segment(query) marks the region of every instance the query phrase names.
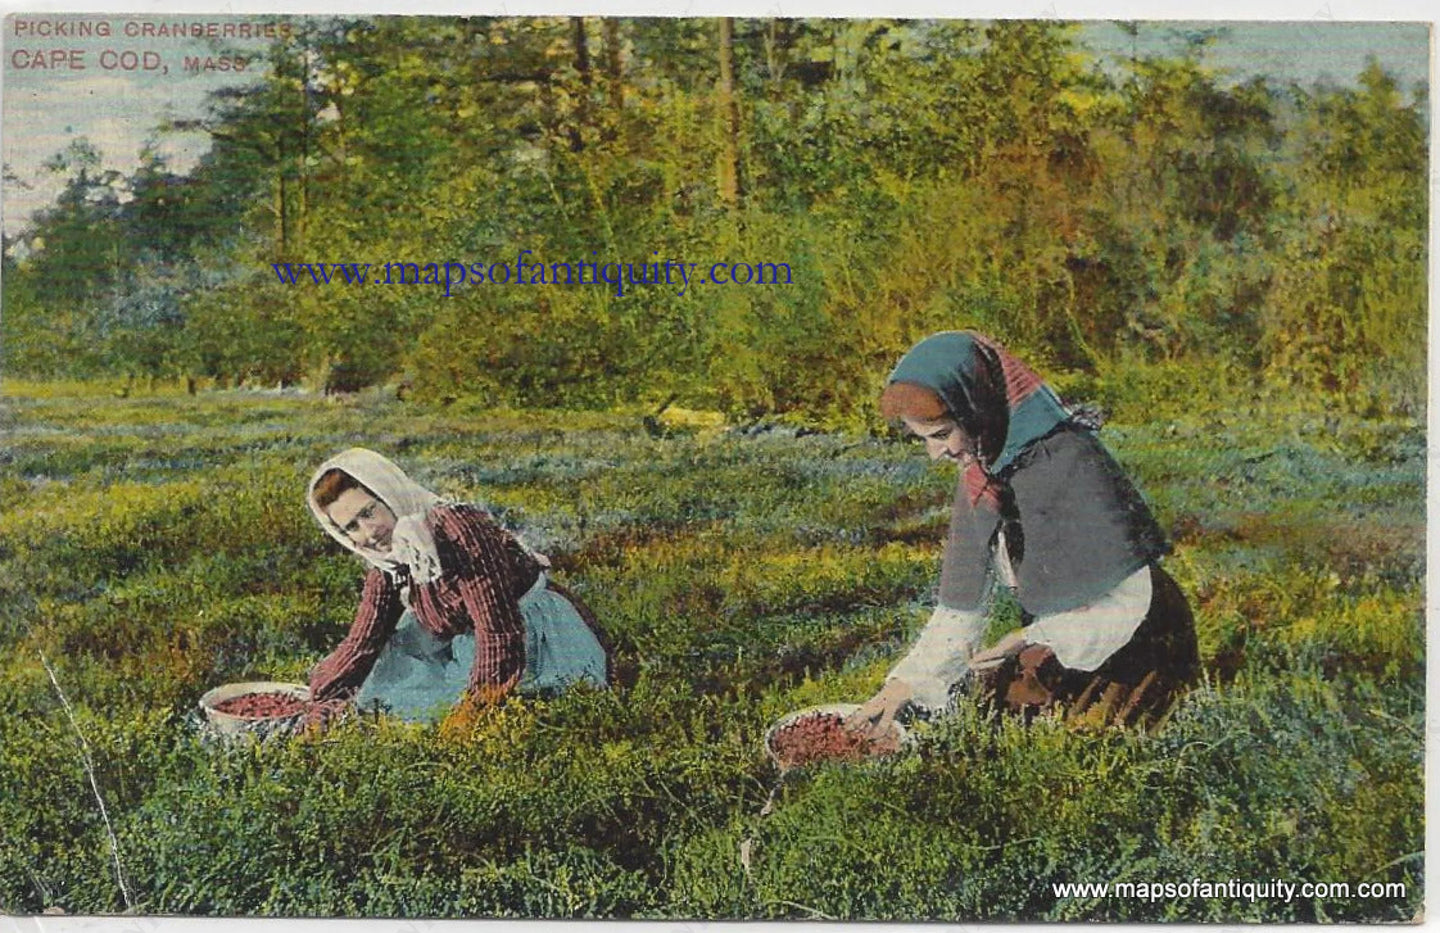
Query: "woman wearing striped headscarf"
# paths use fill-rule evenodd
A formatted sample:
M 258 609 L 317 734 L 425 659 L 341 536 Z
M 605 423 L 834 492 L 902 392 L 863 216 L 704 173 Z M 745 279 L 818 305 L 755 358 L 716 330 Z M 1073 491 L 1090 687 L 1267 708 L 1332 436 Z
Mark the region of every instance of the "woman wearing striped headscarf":
M 880 735 L 901 710 L 943 711 L 957 689 L 965 688 L 1025 714 L 1060 708 L 1067 716 L 1103 723 L 1152 721 L 1165 713 L 1178 692 L 1196 679 L 1199 666 L 1193 619 L 1186 598 L 1158 562 L 1168 547 L 1146 504 L 1088 425 L 1078 422 L 1034 372 L 994 342 L 970 331 L 930 335 L 910 350 L 895 367 L 880 401 L 883 414 L 924 440 L 930 458 L 955 464 L 960 472 L 944 554 L 937 607 L 908 654 L 891 671 L 883 688 L 847 721 L 850 728 Z M 1023 611 L 1025 626 L 981 651 L 986 609 L 996 585 L 1010 586 Z

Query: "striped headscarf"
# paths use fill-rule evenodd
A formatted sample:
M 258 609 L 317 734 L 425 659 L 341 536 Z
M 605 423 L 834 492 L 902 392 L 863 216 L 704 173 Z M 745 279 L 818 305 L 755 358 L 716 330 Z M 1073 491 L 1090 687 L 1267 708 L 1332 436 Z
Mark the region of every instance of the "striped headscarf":
M 930 335 L 907 352 L 891 373 L 888 381 L 913 384 L 935 392 L 962 428 L 975 441 L 977 457 L 966 470 L 963 482 L 973 505 L 987 499 L 991 508 L 998 508 L 998 486 L 993 478 L 1011 464 L 1026 445 L 1048 434 L 1071 416 L 1055 394 L 1032 369 L 991 340 L 973 332 L 953 331 Z
M 1160 558 L 1166 550 L 1164 536 L 1141 496 L 1087 424 L 1077 421 L 1036 373 L 989 339 L 971 332 L 947 332 L 930 336 L 908 351 L 889 379 L 933 390 L 975 444 L 976 457 L 966 468 L 953 503 L 939 586 L 939 604 L 952 609 L 973 610 L 984 604 L 992 583 L 993 549 L 1002 535 L 1015 576 L 1016 595 L 1025 611 L 1037 616 L 1074 609 L 1106 593 L 1145 564 Z

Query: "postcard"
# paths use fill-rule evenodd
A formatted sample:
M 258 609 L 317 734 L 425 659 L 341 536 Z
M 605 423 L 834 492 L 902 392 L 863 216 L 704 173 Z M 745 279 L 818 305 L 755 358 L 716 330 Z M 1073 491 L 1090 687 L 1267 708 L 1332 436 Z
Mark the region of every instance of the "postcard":
M 85 918 L 382 919 L 391 926 L 457 920 L 1374 923 L 1423 920 L 1427 405 L 1432 23 L 1416 21 L 820 16 L 71 12 L 35 9 L 3 19 L 4 224 L 0 383 L 0 911 L 46 923 Z

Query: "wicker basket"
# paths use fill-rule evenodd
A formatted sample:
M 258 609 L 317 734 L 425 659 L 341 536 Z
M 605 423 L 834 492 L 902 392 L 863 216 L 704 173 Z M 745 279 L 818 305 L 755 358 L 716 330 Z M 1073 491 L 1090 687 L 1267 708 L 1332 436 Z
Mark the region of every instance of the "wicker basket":
M 786 771 L 786 766 L 781 762 L 774 748 L 773 739 L 778 731 L 788 725 L 806 717 L 826 714 L 839 716 L 843 719 L 860 708 L 859 704 L 838 703 L 816 706 L 795 711 L 776 720 L 764 733 L 764 746 L 766 753 L 777 766 Z M 892 721 L 890 725 L 890 731 L 900 749 L 912 741 L 911 733 L 902 725 Z
M 227 684 L 210 690 L 200 698 L 199 705 L 204 715 L 207 731 L 218 736 L 231 737 L 245 734 L 264 735 L 292 731 L 303 720 L 304 712 L 278 717 L 244 716 L 221 711 L 217 707 L 226 701 L 250 694 L 279 694 L 308 702 L 309 690 L 306 685 L 280 682 L 257 681 Z

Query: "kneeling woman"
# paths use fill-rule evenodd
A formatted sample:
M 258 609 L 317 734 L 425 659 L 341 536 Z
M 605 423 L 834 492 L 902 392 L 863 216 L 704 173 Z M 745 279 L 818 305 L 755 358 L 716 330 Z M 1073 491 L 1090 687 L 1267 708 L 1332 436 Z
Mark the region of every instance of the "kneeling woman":
M 1194 625 L 1186 598 L 1158 562 L 1166 549 L 1163 536 L 1142 498 L 1088 426 L 1078 423 L 1034 372 L 987 338 L 967 331 L 935 334 L 913 347 L 898 363 L 881 398 L 882 413 L 924 440 L 930 458 L 955 464 L 960 472 L 943 560 L 938 605 L 910 652 L 894 667 L 881 691 L 850 718 L 851 728 L 878 731 L 908 705 L 938 712 L 962 684 L 1024 714 L 1057 707 L 1095 723 L 1130 723 L 1158 718 L 1200 671 Z M 986 626 L 986 605 L 996 584 L 1012 588 L 1027 624 L 984 651 L 977 651 Z
M 604 685 L 607 659 L 582 605 L 547 580 L 546 563 L 477 507 L 446 502 L 408 477 L 396 464 L 374 452 L 354 447 L 327 461 L 313 475 L 307 498 L 312 513 L 328 534 L 371 565 L 353 624 L 343 642 L 310 672 L 312 698 L 353 697 L 362 709 L 377 705 L 411 721 L 436 720 L 458 701 L 492 702 L 514 689 L 522 694 L 552 692 L 581 681 Z

